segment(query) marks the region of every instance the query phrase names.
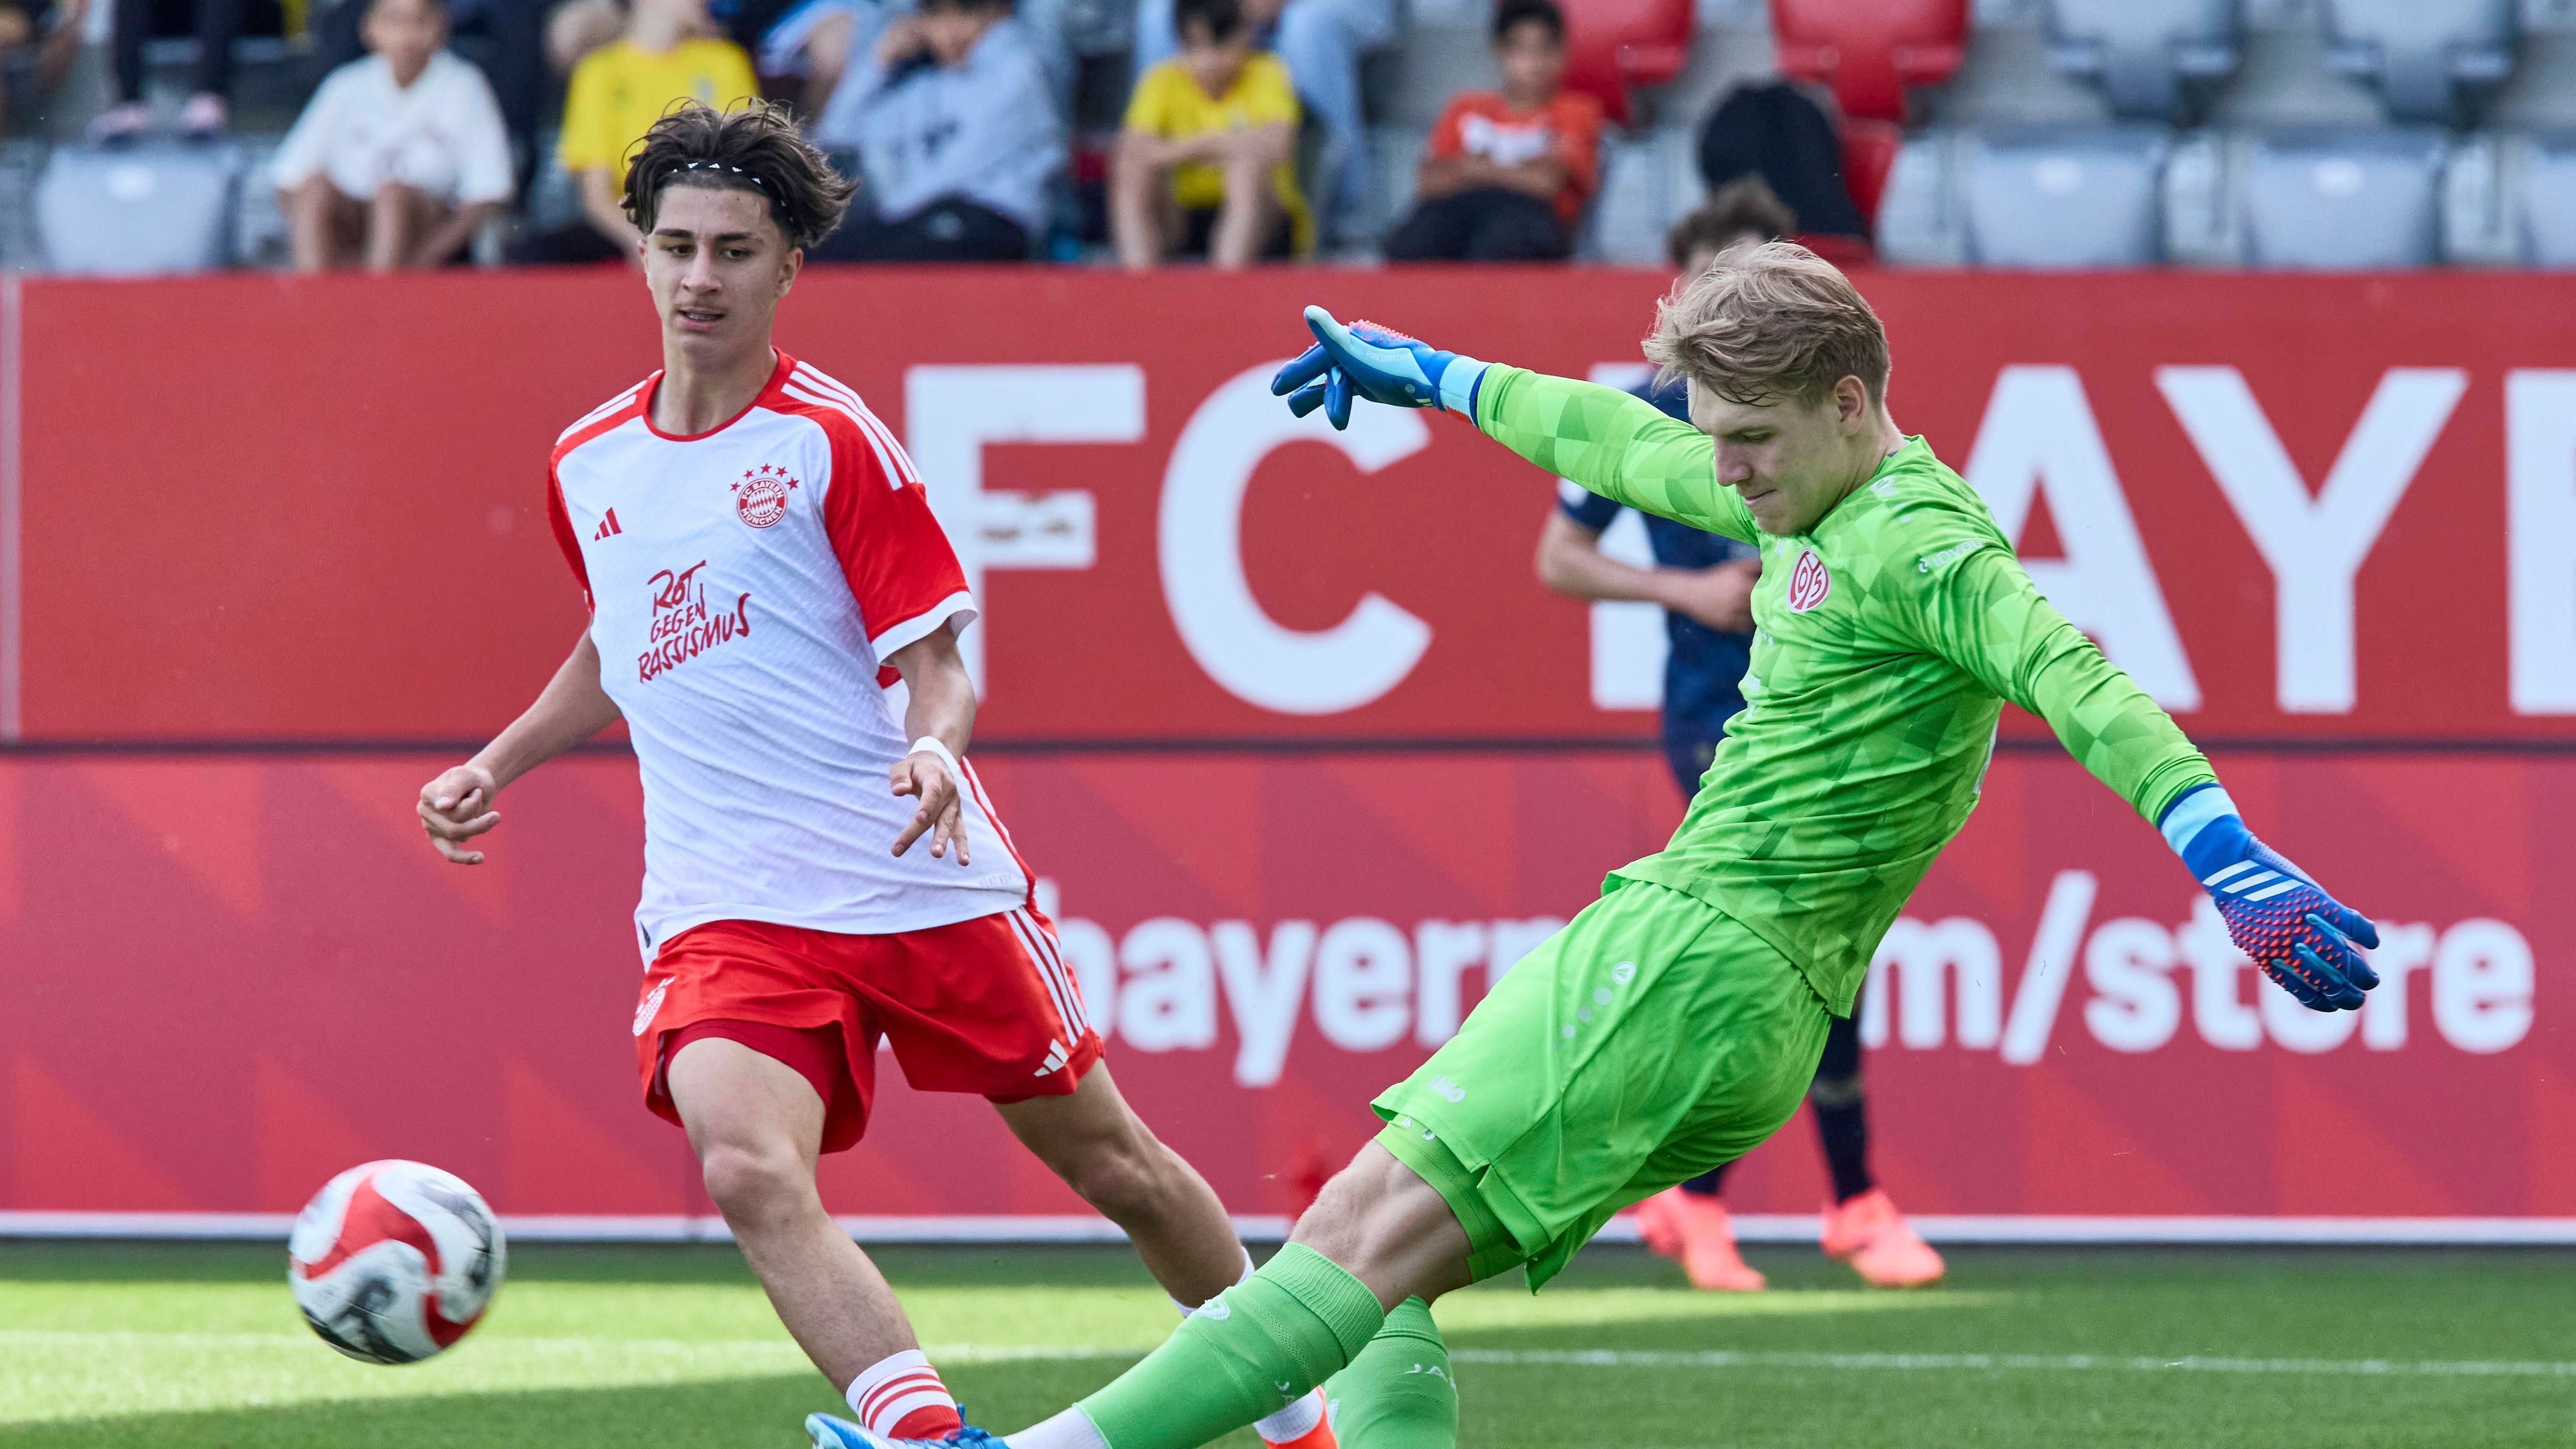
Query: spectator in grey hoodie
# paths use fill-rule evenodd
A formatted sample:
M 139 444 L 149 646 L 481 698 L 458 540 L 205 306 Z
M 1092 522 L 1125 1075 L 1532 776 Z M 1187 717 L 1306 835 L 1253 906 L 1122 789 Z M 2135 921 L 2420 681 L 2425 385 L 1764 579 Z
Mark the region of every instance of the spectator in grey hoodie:
M 857 57 L 814 127 L 823 144 L 857 149 L 868 186 L 864 203 L 811 257 L 824 261 L 921 261 L 1024 260 L 1046 226 L 1048 180 L 1064 165 L 1065 143 L 1045 68 L 1006 0 L 924 0 L 917 12 L 892 18 L 870 53 Z

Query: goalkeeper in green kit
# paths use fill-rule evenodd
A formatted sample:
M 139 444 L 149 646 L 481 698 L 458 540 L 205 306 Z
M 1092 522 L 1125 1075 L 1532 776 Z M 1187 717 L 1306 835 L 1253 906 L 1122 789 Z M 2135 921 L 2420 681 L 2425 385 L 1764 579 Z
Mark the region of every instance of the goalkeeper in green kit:
M 1875 946 L 1974 803 L 2005 699 L 2044 717 L 2076 759 L 2159 829 L 2216 904 L 2238 946 L 2308 1008 L 2356 1010 L 2378 979 L 2358 949 L 2378 945 L 2375 928 L 2250 834 L 2204 758 L 2154 703 L 2039 595 L 1975 492 L 1887 413 L 1888 348 L 1879 321 L 1841 273 L 1798 245 L 1775 243 L 1727 253 L 1661 303 L 1646 355 L 1689 383 L 1689 425 L 1622 391 L 1478 361 L 1308 308 L 1317 343 L 1273 384 L 1301 414 L 1321 407 L 1338 427 L 1358 401 L 1452 411 L 1542 469 L 1630 507 L 1761 546 L 1751 667 L 1713 768 L 1665 850 L 1610 873 L 1602 897 L 1503 978 L 1447 1045 L 1373 1104 L 1385 1128 L 1328 1186 L 1269 1265 L 1192 1317 L 1152 1356 L 1072 1409 L 999 1443 L 1011 1449 L 1192 1449 L 1325 1383 L 1343 1449 L 1449 1449 L 1458 1418 L 1446 1354 L 1425 1303 L 1521 1264 L 1535 1290 L 1622 1207 L 1746 1153 L 1792 1116 L 1814 1074 L 1831 1017 L 1848 1015 Z M 817 1434 L 825 1446 L 889 1443 Z

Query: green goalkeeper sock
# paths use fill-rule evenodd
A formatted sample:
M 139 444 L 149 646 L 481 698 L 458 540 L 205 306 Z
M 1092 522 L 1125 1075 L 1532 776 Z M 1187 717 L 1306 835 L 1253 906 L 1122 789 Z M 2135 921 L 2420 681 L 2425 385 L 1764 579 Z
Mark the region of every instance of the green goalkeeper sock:
M 1412 1297 L 1390 1312 L 1382 1329 L 1343 1371 L 1328 1381 L 1326 1391 L 1335 1436 L 1342 1449 L 1456 1449 L 1460 1409 L 1447 1349 L 1424 1301 Z
M 1301 1397 L 1345 1365 L 1369 1343 L 1387 1317 L 1373 1291 L 1331 1260 L 1301 1245 L 1290 1244 L 1261 1270 L 1188 1318 L 1161 1348 L 1078 1406 L 1110 1449 L 1193 1449 Z

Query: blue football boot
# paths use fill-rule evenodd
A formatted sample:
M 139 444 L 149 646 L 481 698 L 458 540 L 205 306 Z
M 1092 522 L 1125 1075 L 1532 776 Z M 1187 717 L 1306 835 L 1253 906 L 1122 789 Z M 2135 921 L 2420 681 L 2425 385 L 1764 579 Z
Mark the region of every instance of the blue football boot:
M 969 1425 L 940 1439 L 899 1439 L 878 1435 L 853 1422 L 818 1412 L 807 1416 L 804 1426 L 814 1449 L 1010 1449 L 1003 1437 Z

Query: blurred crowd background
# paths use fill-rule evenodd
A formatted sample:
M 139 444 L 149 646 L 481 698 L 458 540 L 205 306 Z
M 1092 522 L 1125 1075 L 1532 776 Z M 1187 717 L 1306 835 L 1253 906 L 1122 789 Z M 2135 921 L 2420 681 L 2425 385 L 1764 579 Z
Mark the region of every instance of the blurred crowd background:
M 634 238 L 615 201 L 626 148 L 676 99 L 790 105 L 866 191 L 824 260 L 1254 265 L 1273 259 L 1657 262 L 1710 233 L 1795 234 L 1839 259 L 1904 265 L 2285 267 L 2576 266 L 2576 0 L 136 0 L 0 0 L 0 269 L 90 273 L 616 262 Z

